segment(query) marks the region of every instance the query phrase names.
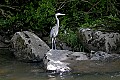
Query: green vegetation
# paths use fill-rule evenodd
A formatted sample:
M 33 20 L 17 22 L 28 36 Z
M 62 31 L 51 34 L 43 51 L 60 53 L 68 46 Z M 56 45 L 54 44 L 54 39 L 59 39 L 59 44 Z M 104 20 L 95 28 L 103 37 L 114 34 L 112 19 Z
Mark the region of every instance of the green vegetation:
M 60 29 L 59 38 L 63 40 L 69 45 L 73 47 L 73 49 L 81 48 L 80 47 L 80 45 L 78 45 L 79 39 L 78 41 L 77 32 L 80 27 L 86 28 L 87 27 L 91 28 L 96 29 L 102 28 L 102 30 L 105 29 L 109 31 L 110 30 L 120 32 L 120 26 L 119 28 L 120 22 L 120 17 L 119 19 L 120 9 L 119 11 L 120 5 L 120 1 L 118 0 L 1 0 L 0 3 L 0 29 L 8 29 L 13 33 L 17 31 L 24 30 L 28 30 L 39 31 L 46 35 L 47 36 L 49 36 L 50 29 L 53 27 L 56 22 L 54 15 L 54 14 L 58 12 L 64 13 L 67 15 L 65 16 L 60 17 Z M 46 32 L 47 34 L 44 33 Z

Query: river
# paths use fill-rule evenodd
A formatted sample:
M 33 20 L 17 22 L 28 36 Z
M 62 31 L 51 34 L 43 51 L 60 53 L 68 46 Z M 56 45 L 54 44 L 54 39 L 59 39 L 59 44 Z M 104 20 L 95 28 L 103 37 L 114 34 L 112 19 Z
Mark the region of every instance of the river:
M 0 54 L 0 80 L 120 80 L 120 72 L 119 67 L 117 71 L 116 70 L 111 72 L 101 72 L 85 73 L 72 73 L 58 74 L 54 74 L 50 72 L 47 72 L 43 69 L 42 69 L 40 65 L 42 63 L 26 63 L 18 61 L 15 59 L 11 57 L 13 56 L 9 56 L 8 52 L 3 53 L 2 51 Z

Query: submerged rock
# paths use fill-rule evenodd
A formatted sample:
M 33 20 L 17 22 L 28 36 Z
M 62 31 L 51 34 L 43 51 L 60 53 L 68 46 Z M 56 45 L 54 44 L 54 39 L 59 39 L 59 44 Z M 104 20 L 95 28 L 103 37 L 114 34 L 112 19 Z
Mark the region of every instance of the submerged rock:
M 102 61 L 111 62 L 109 61 L 120 59 L 120 55 L 118 54 L 109 54 L 105 52 L 101 51 L 98 51 L 93 54 L 91 56 L 90 60 Z
M 96 31 L 88 28 L 86 29 L 80 29 L 79 32 L 79 36 L 80 40 L 84 47 L 90 51 L 92 50 L 95 51 L 103 51 L 109 53 L 120 53 L 120 34 L 116 32 L 108 32 Z
M 31 32 L 27 31 L 23 31 L 21 32 L 16 32 L 12 38 L 11 40 L 11 44 L 14 49 L 15 49 L 14 53 L 16 57 L 20 60 L 27 62 L 32 61 L 41 61 L 43 58 L 45 53 L 49 51 L 50 48 L 49 47 L 45 42 L 41 40 L 38 36 Z

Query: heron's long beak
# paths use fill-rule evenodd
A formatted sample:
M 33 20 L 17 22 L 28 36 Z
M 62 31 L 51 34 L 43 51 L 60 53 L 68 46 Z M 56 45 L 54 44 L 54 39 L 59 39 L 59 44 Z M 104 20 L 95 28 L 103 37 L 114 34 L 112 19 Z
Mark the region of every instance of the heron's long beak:
M 66 15 L 64 14 L 59 14 L 62 15 Z

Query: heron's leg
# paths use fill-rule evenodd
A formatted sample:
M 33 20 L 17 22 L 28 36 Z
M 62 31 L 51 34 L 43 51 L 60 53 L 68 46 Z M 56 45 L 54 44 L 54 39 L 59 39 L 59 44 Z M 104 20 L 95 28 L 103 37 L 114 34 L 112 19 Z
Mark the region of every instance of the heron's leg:
M 54 38 L 54 47 L 56 51 L 56 38 Z
M 52 48 L 53 50 L 54 42 L 54 38 L 52 38 Z

